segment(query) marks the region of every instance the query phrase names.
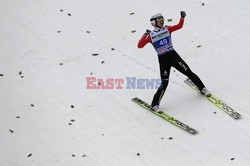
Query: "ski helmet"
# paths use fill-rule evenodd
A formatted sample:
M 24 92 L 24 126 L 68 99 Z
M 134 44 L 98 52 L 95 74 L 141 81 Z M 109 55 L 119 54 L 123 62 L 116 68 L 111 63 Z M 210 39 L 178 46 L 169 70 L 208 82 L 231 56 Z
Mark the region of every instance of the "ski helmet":
M 150 19 L 151 25 L 155 27 L 156 25 L 157 27 L 157 21 L 162 20 L 160 19 L 164 19 L 164 18 L 161 13 L 157 13 L 159 14 L 153 15 Z

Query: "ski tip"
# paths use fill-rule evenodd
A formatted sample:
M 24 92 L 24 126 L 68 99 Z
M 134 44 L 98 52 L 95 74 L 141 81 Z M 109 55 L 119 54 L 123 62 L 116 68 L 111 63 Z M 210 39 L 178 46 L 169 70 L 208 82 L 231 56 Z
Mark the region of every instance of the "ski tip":
M 135 97 L 131 99 L 132 101 L 140 99 L 137 97 Z
M 233 115 L 232 117 L 235 119 L 241 119 L 242 118 L 241 114 L 237 114 L 237 116 Z
M 195 130 L 191 132 L 190 133 L 194 135 L 199 133 L 197 132 L 199 131 Z

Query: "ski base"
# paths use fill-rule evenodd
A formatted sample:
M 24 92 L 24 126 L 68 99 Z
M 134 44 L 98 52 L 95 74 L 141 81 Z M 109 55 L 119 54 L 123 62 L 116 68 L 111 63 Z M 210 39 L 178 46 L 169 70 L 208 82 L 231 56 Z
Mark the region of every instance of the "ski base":
M 192 134 L 194 134 L 198 133 L 198 131 L 194 129 L 180 121 L 176 119 L 172 116 L 165 113 L 161 111 L 161 113 L 156 112 L 150 109 L 150 105 L 142 100 L 136 97 L 131 99 L 133 100 L 132 101 L 139 105 L 145 109 L 148 110 L 158 116 L 164 119 L 180 128 Z
M 219 98 L 212 94 L 209 97 L 202 95 L 215 105 L 223 111 L 229 115 L 233 118 L 235 119 L 239 119 L 241 116 L 241 114 L 240 114 L 234 110 L 234 109 L 229 106 Z M 184 81 L 187 85 L 188 85 L 194 90 L 199 93 L 200 93 L 200 92 L 197 86 L 188 78 Z

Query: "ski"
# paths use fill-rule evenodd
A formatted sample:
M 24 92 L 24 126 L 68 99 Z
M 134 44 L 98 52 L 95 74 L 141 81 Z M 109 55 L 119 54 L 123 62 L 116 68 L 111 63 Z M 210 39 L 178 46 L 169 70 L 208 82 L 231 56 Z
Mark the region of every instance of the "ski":
M 233 118 L 235 119 L 239 119 L 241 116 L 241 115 L 219 98 L 217 97 L 213 94 L 212 95 L 208 97 L 203 95 L 206 98 L 215 105 L 223 111 L 229 115 Z M 184 82 L 188 85 L 194 90 L 199 93 L 200 93 L 200 92 L 197 86 L 188 78 L 184 81 Z
M 164 119 L 171 123 L 188 132 L 192 134 L 196 134 L 198 131 L 194 129 L 180 121 L 174 118 L 174 117 L 163 112 L 161 113 L 156 112 L 150 109 L 150 105 L 142 100 L 136 97 L 131 99 L 133 100 L 132 101 L 139 105 L 145 109 Z

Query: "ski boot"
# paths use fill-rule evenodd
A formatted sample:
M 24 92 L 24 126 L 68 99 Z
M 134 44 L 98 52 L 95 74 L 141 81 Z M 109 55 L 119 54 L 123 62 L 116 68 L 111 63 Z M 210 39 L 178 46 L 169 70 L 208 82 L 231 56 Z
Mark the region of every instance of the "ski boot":
M 156 105 L 152 107 L 151 105 L 150 110 L 154 111 L 154 112 L 162 114 L 163 112 L 159 109 L 159 105 Z
M 207 89 L 205 86 L 201 91 L 201 95 L 202 94 L 207 97 L 211 97 L 212 95 Z

